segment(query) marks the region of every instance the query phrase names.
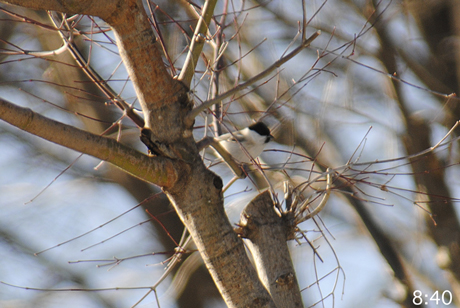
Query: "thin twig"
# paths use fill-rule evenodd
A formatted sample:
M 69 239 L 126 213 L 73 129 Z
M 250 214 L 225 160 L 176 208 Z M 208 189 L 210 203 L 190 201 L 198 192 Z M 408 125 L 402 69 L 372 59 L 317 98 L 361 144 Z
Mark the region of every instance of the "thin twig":
M 202 105 L 198 106 L 191 111 L 186 118 L 186 122 L 192 123 L 196 117 L 203 111 L 215 104 L 216 104 L 242 90 L 248 87 L 258 81 L 264 78 L 280 67 L 282 65 L 290 60 L 304 49 L 310 45 L 322 32 L 318 30 L 312 35 L 304 42 L 290 53 L 284 57 L 278 60 L 265 70 L 257 75 L 251 78 L 245 82 L 222 94 L 213 99 L 203 103 Z
M 144 125 L 144 121 L 134 110 L 130 105 L 120 98 L 118 94 L 109 86 L 97 72 L 93 70 L 91 66 L 87 64 L 85 59 L 76 46 L 72 40 L 65 35 L 63 30 L 60 30 L 61 26 L 51 11 L 49 14 L 51 20 L 55 26 L 64 42 L 68 45 L 68 49 L 72 56 L 83 71 L 94 83 L 108 98 L 130 118 L 138 127 L 142 128 Z M 70 34 L 74 30 L 69 26 L 65 20 L 65 16 L 63 16 L 63 23 L 66 29 Z
M 332 178 L 331 174 L 335 172 L 331 169 L 329 167 L 326 171 L 327 175 L 326 176 L 326 186 L 325 193 L 320 203 L 313 211 L 309 213 L 299 221 L 295 224 L 298 224 L 311 218 L 317 215 L 325 206 L 326 205 L 330 195 L 331 190 Z M 303 211 L 302 206 L 300 206 L 298 211 Z

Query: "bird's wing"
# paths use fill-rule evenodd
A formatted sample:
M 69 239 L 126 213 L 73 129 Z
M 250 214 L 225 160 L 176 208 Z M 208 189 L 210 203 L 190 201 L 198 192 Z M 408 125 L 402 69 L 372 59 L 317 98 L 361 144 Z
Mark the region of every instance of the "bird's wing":
M 237 143 L 238 142 L 242 143 L 242 142 L 246 141 L 246 137 L 242 135 L 242 134 L 238 132 L 234 132 L 233 134 L 227 133 L 228 134 L 224 134 L 216 138 L 219 141 L 233 142 Z

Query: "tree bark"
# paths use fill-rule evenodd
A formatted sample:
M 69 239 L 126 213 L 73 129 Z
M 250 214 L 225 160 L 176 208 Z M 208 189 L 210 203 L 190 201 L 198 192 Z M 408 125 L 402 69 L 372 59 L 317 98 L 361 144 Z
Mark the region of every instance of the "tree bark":
M 149 157 L 110 138 L 104 137 L 87 132 L 74 127 L 45 117 L 34 112 L 30 109 L 17 106 L 1 98 L 0 99 L 0 118 L 4 121 L 25 131 L 57 144 L 61 145 L 79 152 L 90 155 L 110 163 L 131 174 L 136 177 L 163 187 L 173 186 L 183 172 L 187 169 L 187 165 L 167 158 L 159 157 Z
M 186 87 L 179 81 L 173 79 L 167 72 L 156 44 L 156 40 L 141 1 L 101 1 L 96 5 L 94 1 L 67 1 L 63 4 L 58 1 L 37 1 L 11 1 L 7 2 L 35 9 L 53 10 L 73 14 L 90 14 L 100 17 L 112 26 L 120 53 L 132 81 L 143 110 L 146 125 L 144 129 L 149 131 L 150 141 L 158 147 L 159 151 L 156 158 L 143 157 L 135 152 L 126 156 L 120 155 L 113 157 L 109 150 L 101 158 L 109 161 L 154 184 L 161 186 L 189 231 L 201 255 L 224 299 L 229 307 L 275 307 L 270 295 L 259 280 L 256 272 L 248 258 L 242 241 L 233 230 L 224 210 L 221 179 L 205 167 L 200 157 L 192 134 L 193 122 L 185 120 L 192 107 Z M 27 110 L 15 113 L 14 108 L 3 101 L 4 108 L 12 108 L 10 114 L 12 118 L 16 117 L 21 128 L 49 140 L 91 155 L 98 154 L 88 146 L 80 146 L 78 141 L 91 136 L 75 129 L 48 130 L 39 128 L 46 119 Z M 103 142 L 99 148 L 107 147 L 107 150 L 115 146 L 116 142 L 109 139 L 92 135 L 92 143 Z M 136 159 L 158 162 L 168 167 L 143 169 Z M 80 137 L 76 139 L 71 136 L 74 131 Z M 101 9 L 101 3 L 105 3 L 107 10 Z M 175 181 L 166 181 L 172 174 Z
M 293 219 L 289 220 L 289 215 L 294 213 L 287 213 L 287 216 L 276 211 L 268 189 L 253 199 L 245 208 L 242 213 L 239 224 L 241 228 L 242 237 L 247 239 L 246 243 L 254 259 L 259 277 L 273 299 L 277 307 L 289 308 L 293 307 L 303 307 L 302 299 L 294 268 L 287 243 L 288 239 L 293 231 Z

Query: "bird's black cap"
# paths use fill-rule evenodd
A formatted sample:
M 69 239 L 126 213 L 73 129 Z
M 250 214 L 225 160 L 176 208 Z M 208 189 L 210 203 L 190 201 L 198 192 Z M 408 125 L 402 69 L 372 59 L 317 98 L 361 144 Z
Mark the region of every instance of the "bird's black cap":
M 269 128 L 262 122 L 256 122 L 248 127 L 249 129 L 254 131 L 258 133 L 259 135 L 264 136 L 271 136 Z

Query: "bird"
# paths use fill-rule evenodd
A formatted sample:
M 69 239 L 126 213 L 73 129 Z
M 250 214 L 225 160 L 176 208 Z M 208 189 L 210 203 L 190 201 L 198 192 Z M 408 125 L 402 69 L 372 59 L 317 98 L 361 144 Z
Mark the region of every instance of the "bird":
M 275 138 L 271 135 L 270 130 L 264 122 L 257 122 L 241 130 L 231 133 L 227 133 L 214 138 L 225 150 L 227 152 L 239 163 L 250 163 L 252 158 L 254 159 L 260 155 L 263 151 L 268 142 Z

